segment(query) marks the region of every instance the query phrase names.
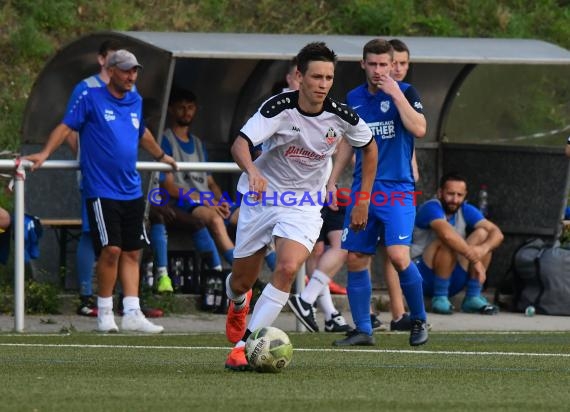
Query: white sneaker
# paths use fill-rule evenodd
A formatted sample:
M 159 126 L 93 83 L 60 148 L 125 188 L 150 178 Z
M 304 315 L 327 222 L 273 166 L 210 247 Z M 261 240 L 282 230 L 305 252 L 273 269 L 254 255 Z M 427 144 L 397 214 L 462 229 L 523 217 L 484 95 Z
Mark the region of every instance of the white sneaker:
M 129 313 L 125 313 L 122 319 L 122 323 L 121 330 L 126 331 L 131 331 L 149 333 L 159 333 L 163 332 L 164 328 L 163 326 L 153 324 L 153 323 L 146 319 L 146 318 L 140 309 L 139 310 L 133 311 Z
M 97 331 L 105 333 L 116 333 L 120 330 L 115 322 L 113 310 L 111 308 L 107 308 L 103 309 L 99 308 L 98 312 L 97 321 Z

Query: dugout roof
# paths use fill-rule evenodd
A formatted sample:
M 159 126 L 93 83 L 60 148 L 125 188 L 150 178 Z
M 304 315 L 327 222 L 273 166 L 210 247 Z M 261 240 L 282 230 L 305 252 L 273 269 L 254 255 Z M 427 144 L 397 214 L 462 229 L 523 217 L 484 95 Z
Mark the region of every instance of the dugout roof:
M 155 106 L 163 104 L 173 82 L 191 87 L 202 101 L 212 99 L 224 101 L 224 110 L 233 114 L 232 104 L 245 104 L 235 99 L 239 93 L 246 101 L 256 103 L 270 92 L 272 84 L 282 76 L 284 64 L 295 55 L 302 46 L 312 41 L 324 41 L 337 53 L 340 62 L 333 92 L 339 99 L 350 88 L 362 81 L 359 65 L 342 63 L 360 61 L 363 44 L 372 36 L 261 34 L 146 32 L 99 32 L 76 39 L 65 46 L 49 61 L 35 82 L 25 111 L 22 137 L 24 143 L 42 143 L 49 131 L 62 117 L 66 101 L 74 85 L 83 78 L 97 71 L 96 56 L 99 45 L 106 39 L 115 38 L 134 52 L 145 67 L 139 78 L 138 85 L 142 95 Z M 413 83 L 421 92 L 426 104 L 428 122 L 432 125 L 440 125 L 448 107 L 452 102 L 452 91 L 457 89 L 474 65 L 488 64 L 547 65 L 570 65 L 570 52 L 553 44 L 538 40 L 524 39 L 398 37 L 408 45 L 411 51 Z M 224 121 L 219 124 L 223 129 L 216 132 L 216 140 L 225 141 L 231 139 L 228 117 L 224 116 Z M 438 128 L 431 127 L 427 141 L 436 141 Z M 241 123 L 243 114 L 238 109 L 236 122 Z

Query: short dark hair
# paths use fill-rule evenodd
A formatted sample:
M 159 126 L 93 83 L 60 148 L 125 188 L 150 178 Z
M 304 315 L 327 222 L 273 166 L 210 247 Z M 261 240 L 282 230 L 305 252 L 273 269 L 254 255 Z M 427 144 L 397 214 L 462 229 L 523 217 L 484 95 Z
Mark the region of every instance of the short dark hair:
M 313 61 L 317 61 L 330 62 L 336 65 L 337 60 L 337 56 L 334 51 L 327 47 L 324 42 L 313 42 L 308 44 L 300 50 L 296 57 L 298 70 L 303 74 L 305 74 L 308 68 L 309 63 Z
M 455 171 L 453 171 L 445 174 L 441 177 L 439 187 L 441 189 L 443 189 L 445 185 L 448 181 L 456 181 L 463 182 L 467 185 L 467 180 L 464 176 L 459 173 Z
M 169 100 L 169 105 L 172 104 L 183 101 L 194 102 L 196 102 L 197 99 L 195 94 L 191 91 L 186 89 L 180 88 L 174 88 L 171 92 Z
M 394 51 L 399 52 L 406 52 L 409 57 L 410 53 L 408 46 L 402 41 L 398 39 L 392 39 L 388 41 L 391 45 Z
M 392 59 L 393 55 L 393 48 L 391 44 L 386 40 L 377 38 L 372 40 L 371 40 L 364 45 L 363 50 L 363 60 L 367 60 L 366 59 L 367 54 L 389 54 Z
M 101 44 L 99 48 L 98 53 L 100 56 L 106 57 L 109 51 L 116 51 L 121 49 L 121 48 L 118 42 L 114 40 L 106 40 Z

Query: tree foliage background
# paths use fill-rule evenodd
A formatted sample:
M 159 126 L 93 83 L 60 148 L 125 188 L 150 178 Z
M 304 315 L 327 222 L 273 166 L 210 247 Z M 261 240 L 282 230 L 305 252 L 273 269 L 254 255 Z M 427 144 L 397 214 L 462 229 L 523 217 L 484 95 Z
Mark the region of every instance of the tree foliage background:
M 34 80 L 46 62 L 62 45 L 86 33 L 102 30 L 291 33 L 306 33 L 405 36 L 499 37 L 544 39 L 570 49 L 570 0 L 564 0 L 341 0 L 254 0 L 36 0 L 0 0 L 0 150 L 18 151 L 23 110 Z

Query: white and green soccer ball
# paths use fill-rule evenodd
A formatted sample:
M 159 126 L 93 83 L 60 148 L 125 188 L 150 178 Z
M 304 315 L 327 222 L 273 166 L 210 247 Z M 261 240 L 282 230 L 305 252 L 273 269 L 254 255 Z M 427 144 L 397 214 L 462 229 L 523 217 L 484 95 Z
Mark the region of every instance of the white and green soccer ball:
M 260 328 L 251 333 L 246 342 L 245 352 L 248 362 L 253 369 L 259 372 L 263 372 L 278 373 L 289 365 L 292 357 L 293 347 L 287 334 L 283 331 L 275 327 L 269 326 Z

